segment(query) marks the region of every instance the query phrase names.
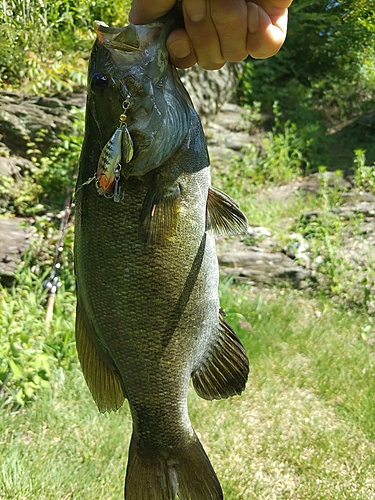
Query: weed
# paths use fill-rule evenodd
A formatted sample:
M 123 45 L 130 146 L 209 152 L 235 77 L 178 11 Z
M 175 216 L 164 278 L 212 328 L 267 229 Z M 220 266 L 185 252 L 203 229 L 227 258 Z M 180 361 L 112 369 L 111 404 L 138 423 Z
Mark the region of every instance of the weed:
M 354 178 L 355 186 L 360 190 L 370 192 L 375 194 L 375 163 L 371 166 L 366 166 L 366 150 L 358 149 L 354 151 L 355 156 L 354 159 Z
M 361 237 L 360 227 L 361 217 L 357 215 L 352 217 L 342 217 L 338 209 L 343 200 L 343 191 L 339 186 L 341 172 L 335 172 L 334 185 L 330 186 L 324 167 L 322 168 L 319 177 L 321 188 L 318 193 L 317 200 L 320 210 L 302 215 L 293 229 L 295 233 L 299 234 L 305 240 L 310 252 L 315 280 L 315 289 L 319 292 L 334 298 L 340 303 L 348 306 L 363 307 L 369 312 L 373 311 L 374 303 L 371 297 L 371 292 L 375 285 L 375 273 L 371 258 L 366 255 L 357 254 L 347 251 L 347 243 L 354 235 Z
M 261 102 L 255 101 L 251 104 L 245 104 L 243 110 L 244 108 L 243 118 L 248 125 L 248 129 L 249 133 L 256 131 L 260 126 L 263 118 L 261 111 Z
M 37 275 L 29 269 L 24 269 L 16 274 L 16 283 L 10 290 L 0 288 L 0 401 L 2 406 L 9 406 L 13 408 L 34 400 L 42 390 L 50 387 L 51 369 L 61 366 L 68 370 L 76 358 L 73 331 L 73 316 L 75 299 L 74 292 L 65 290 L 64 285 L 56 298 L 56 317 L 49 331 L 45 328 L 45 311 L 46 293 L 43 287 L 43 279 L 46 275 Z
M 226 170 L 221 170 L 217 180 L 220 186 L 227 191 L 243 206 L 243 201 L 260 186 L 267 187 L 274 184 L 281 184 L 300 177 L 308 168 L 308 163 L 304 156 L 305 146 L 305 141 L 299 136 L 297 128 L 293 123 L 282 124 L 280 120 L 280 114 L 277 103 L 275 103 L 275 123 L 273 129 L 264 137 L 262 146 L 259 151 L 252 143 L 243 150 L 242 156 L 232 157 Z
M 115 0 L 109 4 L 101 0 L 78 1 L 62 0 L 51 2 L 40 0 L 3 0 L 0 5 L 0 78 L 7 88 L 14 89 L 22 88 L 24 92 L 49 94 L 64 91 L 71 91 L 75 88 L 83 85 L 86 80 L 86 63 L 84 58 L 94 40 L 92 27 L 94 19 L 101 19 L 113 24 L 125 24 L 130 6 L 130 1 L 122 2 Z

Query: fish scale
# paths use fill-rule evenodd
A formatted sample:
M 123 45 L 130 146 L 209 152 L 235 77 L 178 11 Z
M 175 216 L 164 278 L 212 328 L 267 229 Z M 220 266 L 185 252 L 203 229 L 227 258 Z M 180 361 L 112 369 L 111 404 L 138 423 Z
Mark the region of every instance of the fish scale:
M 202 126 L 189 98 L 168 58 L 164 40 L 176 23 L 174 13 L 160 21 L 146 26 L 129 26 L 120 29 L 108 28 L 102 22 L 95 25 L 98 37 L 90 57 L 85 134 L 76 189 L 75 265 L 77 287 L 77 309 L 76 336 L 78 354 L 84 376 L 100 411 L 116 411 L 127 397 L 133 421 L 133 432 L 130 444 L 124 495 L 126 500 L 219 500 L 224 497 L 220 484 L 188 417 L 187 396 L 190 380 L 201 397 L 212 399 L 240 394 L 244 390 L 248 374 L 248 360 L 242 344 L 224 318 L 218 299 L 219 273 L 213 234 L 236 234 L 247 230 L 246 218 L 232 199 L 211 186 L 209 162 Z M 134 144 L 134 156 L 129 160 L 124 144 L 118 184 L 122 197 L 103 197 L 93 181 L 97 167 L 116 128 L 125 98 L 128 99 L 126 133 Z

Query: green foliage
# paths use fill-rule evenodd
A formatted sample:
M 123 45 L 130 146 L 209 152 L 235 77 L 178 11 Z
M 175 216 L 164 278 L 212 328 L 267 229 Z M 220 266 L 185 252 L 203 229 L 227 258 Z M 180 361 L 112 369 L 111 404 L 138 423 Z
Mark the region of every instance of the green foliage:
M 301 137 L 295 124 L 288 122 L 283 125 L 280 120 L 280 114 L 277 102 L 274 103 L 275 121 L 272 130 L 265 135 L 259 150 L 252 144 L 243 150 L 243 155 L 231 159 L 227 168 L 220 171 L 216 182 L 242 205 L 246 203 L 246 199 L 249 194 L 261 185 L 266 186 L 285 183 L 299 177 L 308 170 L 308 163 L 305 156 L 308 145 L 305 140 Z
M 53 269 L 56 255 L 56 249 L 61 237 L 61 221 L 64 214 L 61 210 L 68 190 L 73 189 L 83 135 L 83 113 L 77 111 L 70 135 L 60 137 L 62 144 L 51 149 L 48 157 L 43 155 L 37 145 L 43 140 L 43 130 L 35 142 L 29 142 L 29 156 L 35 166 L 33 170 L 26 173 L 21 182 L 5 176 L 2 180 L 1 191 L 9 195 L 8 212 L 17 215 L 33 215 L 35 230 L 30 247 L 24 258 L 21 268 L 17 271 L 15 285 L 9 290 L 0 287 L 0 404 L 12 407 L 21 406 L 36 399 L 42 390 L 48 389 L 53 371 L 58 367 L 68 370 L 77 363 L 74 337 L 75 283 L 73 272 L 73 226 L 69 225 L 65 233 L 60 272 L 61 285 L 56 296 L 55 313 L 48 331 L 45 320 L 47 296 L 44 284 Z M 49 211 L 58 211 L 57 216 Z
M 44 285 L 53 269 L 56 248 L 61 236 L 59 217 L 51 218 L 51 214 L 36 219 L 36 232 L 33 237 L 31 245 L 15 275 L 15 283 L 10 290 L 0 287 L 0 404 L 12 407 L 23 405 L 35 399 L 43 389 L 49 388 L 52 371 L 59 367 L 69 370 L 76 365 L 76 355 L 74 335 L 75 283 L 73 272 L 73 226 L 68 226 L 65 236 L 59 279 L 61 285 L 55 298 L 54 314 L 49 330 L 46 326 L 46 317 L 47 292 Z
M 84 59 L 94 39 L 92 29 L 94 19 L 101 19 L 109 24 L 120 25 L 126 22 L 130 1 L 115 0 L 109 3 L 103 0 L 76 0 L 59 0 L 52 2 L 41 0 L 4 0 L 0 5 L 0 81 L 9 88 L 22 88 L 24 92 L 41 93 L 53 93 L 72 89 L 78 85 L 83 85 L 86 80 L 86 65 Z
M 286 122 L 284 127 L 280 132 L 275 129 L 267 134 L 263 143 L 264 148 L 261 155 L 260 160 L 256 165 L 254 171 L 256 177 L 259 183 L 268 183 L 266 182 L 281 183 L 296 179 L 308 170 L 308 163 L 304 158 L 304 151 L 306 147 L 303 140 L 298 134 L 297 128 L 294 123 Z
M 329 0 L 320 0 L 313 2 L 306 0 L 294 0 L 290 8 L 288 34 L 285 43 L 279 53 L 273 57 L 265 60 L 253 60 L 249 58 L 244 64 L 239 89 L 239 99 L 242 104 L 250 105 L 255 101 L 261 101 L 263 112 L 269 113 L 275 100 L 280 102 L 284 122 L 289 120 L 297 125 L 301 137 L 310 142 L 307 158 L 313 171 L 323 164 L 343 169 L 351 165 L 351 154 L 354 149 L 363 148 L 373 154 L 366 142 L 372 144 L 373 130 L 358 128 L 358 133 L 352 130 L 344 137 L 338 133 L 335 138 L 327 134 L 327 129 L 342 128 L 344 122 L 354 118 L 374 108 L 375 74 L 375 50 L 373 42 L 375 35 L 375 1 L 363 2 L 362 0 L 337 2 Z
M 354 163 L 355 168 L 354 173 L 354 181 L 357 188 L 364 191 L 370 192 L 375 194 L 375 163 L 371 166 L 366 166 L 366 151 L 359 149 L 354 151 L 355 154 Z
M 245 111 L 243 115 L 244 120 L 248 123 L 249 127 L 248 129 L 249 133 L 255 132 L 261 125 L 263 117 L 261 111 L 261 102 L 255 101 L 251 104 L 245 104 L 244 107 Z
M 348 241 L 355 235 L 360 236 L 360 228 L 361 216 L 343 217 L 340 212 L 340 206 L 344 198 L 344 191 L 339 184 L 342 172 L 336 171 L 333 185 L 329 185 L 325 169 L 321 168 L 319 179 L 321 184 L 317 199 L 319 210 L 302 215 L 292 229 L 294 235 L 299 234 L 308 246 L 312 257 L 315 282 L 314 288 L 319 293 L 333 298 L 341 304 L 347 307 L 360 307 L 372 314 L 375 309 L 375 303 L 373 299 L 373 294 L 375 287 L 375 273 L 371 257 L 364 255 L 362 257 L 346 251 Z
M 267 60 L 249 61 L 245 64 L 246 85 L 242 86 L 241 94 L 246 103 L 251 97 L 269 105 L 277 98 L 287 110 L 297 92 L 313 105 L 317 98 L 322 105 L 335 105 L 342 116 L 351 113 L 363 99 L 372 102 L 367 90 L 374 85 L 374 67 L 375 63 L 373 41 L 375 34 L 374 12 L 375 2 L 351 1 L 333 2 L 329 0 L 320 0 L 313 2 L 306 0 L 294 0 L 290 8 L 288 35 L 282 50 L 274 57 Z
M 17 272 L 17 280 L 11 291 L 0 287 L 0 405 L 14 407 L 21 406 L 35 399 L 41 391 L 50 387 L 51 369 L 55 369 L 60 366 L 67 370 L 75 364 L 76 354 L 75 350 L 73 316 L 75 300 L 74 292 L 66 290 L 64 285 L 56 296 L 55 317 L 49 330 L 46 329 L 45 318 L 46 293 L 43 287 L 43 279 L 47 274 L 41 275 L 37 274 L 25 264 L 24 270 Z

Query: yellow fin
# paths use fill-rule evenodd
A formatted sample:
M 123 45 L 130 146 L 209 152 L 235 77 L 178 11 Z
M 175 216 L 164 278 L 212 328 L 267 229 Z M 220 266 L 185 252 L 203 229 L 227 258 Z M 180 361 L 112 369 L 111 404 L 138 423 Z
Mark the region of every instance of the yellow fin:
M 156 180 L 150 187 L 144 201 L 140 218 L 140 235 L 142 240 L 146 243 L 151 245 L 156 244 L 162 244 L 175 235 L 180 208 L 180 188 L 178 183 L 159 187 Z
M 87 328 L 91 326 L 86 319 L 86 316 L 77 300 L 76 328 L 76 345 L 79 359 L 84 377 L 96 404 L 100 412 L 111 411 L 115 411 L 123 404 L 125 397 L 120 378 L 115 372 L 104 360 L 93 340 L 93 335 L 90 335 Z
M 192 374 L 192 379 L 194 387 L 199 396 L 207 400 L 226 398 L 232 396 L 241 394 L 245 388 L 249 371 L 249 362 L 244 347 L 234 331 L 224 319 L 224 312 L 220 309 L 219 316 L 219 323 L 216 341 L 212 344 L 200 366 Z
M 227 194 L 211 186 L 208 191 L 206 214 L 206 230 L 209 230 L 214 236 L 228 235 L 226 236 L 246 233 L 247 229 L 247 221 L 246 217 L 239 208 L 236 202 Z

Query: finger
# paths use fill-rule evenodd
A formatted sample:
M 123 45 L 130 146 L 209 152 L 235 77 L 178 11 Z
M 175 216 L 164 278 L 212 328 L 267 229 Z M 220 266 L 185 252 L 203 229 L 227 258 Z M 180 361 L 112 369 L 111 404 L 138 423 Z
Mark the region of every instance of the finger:
M 221 52 L 219 37 L 211 17 L 210 10 L 209 0 L 183 0 L 182 3 L 185 27 L 187 33 L 194 48 L 198 64 L 205 69 L 220 69 L 226 62 Z
M 191 67 L 197 62 L 197 58 L 194 49 L 188 36 L 184 29 L 179 29 L 172 32 L 169 36 L 167 40 L 166 45 L 170 55 L 171 62 L 177 67 L 183 69 Z
M 155 1 L 143 0 L 133 0 L 132 6 L 129 15 L 129 21 L 134 24 L 145 24 L 150 23 L 158 19 L 170 11 L 176 2 L 176 0 L 159 0 Z
M 291 6 L 293 0 L 271 0 L 273 1 L 267 0 L 257 0 L 257 4 L 267 12 L 271 12 L 276 9 L 277 10 L 283 10 Z
M 249 54 L 254 58 L 260 59 L 270 57 L 277 53 L 283 44 L 286 36 L 287 28 L 288 11 L 285 9 L 275 10 L 273 15 L 269 16 L 261 7 L 251 2 L 247 3 L 248 15 L 248 25 L 247 48 Z
M 220 41 L 221 53 L 224 59 L 228 61 L 241 61 L 246 58 L 248 54 L 246 40 L 247 42 L 247 3 L 243 0 L 215 0 L 211 2 L 211 17 L 215 26 Z

